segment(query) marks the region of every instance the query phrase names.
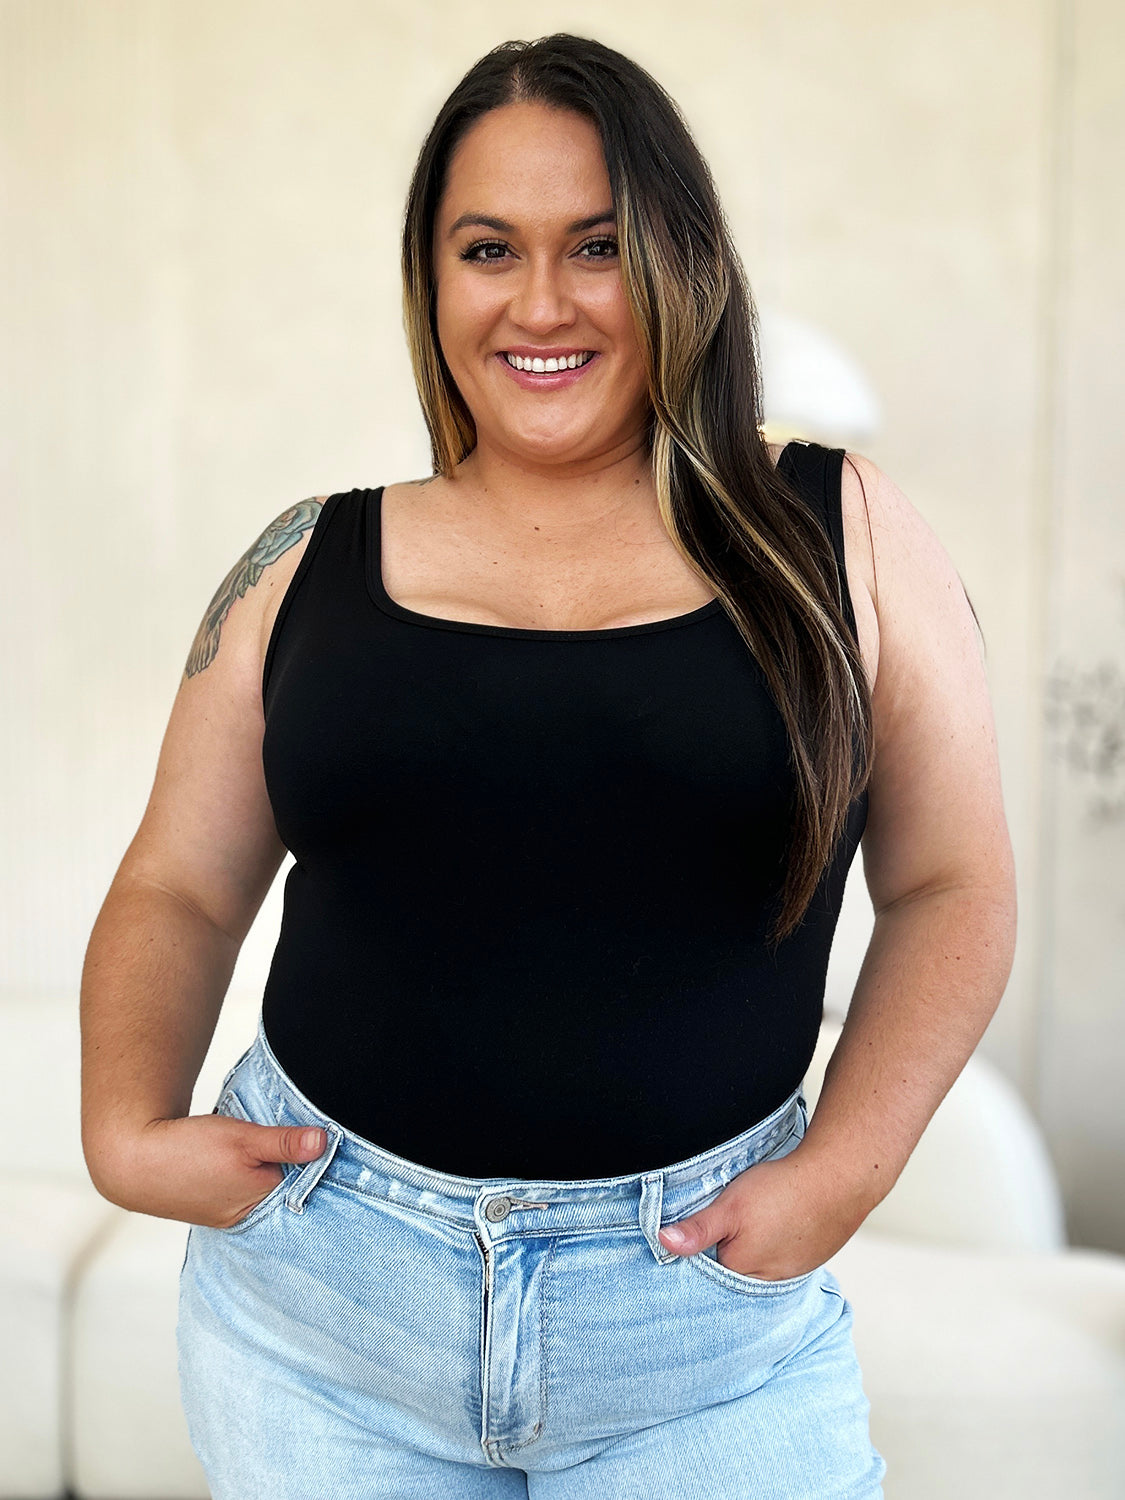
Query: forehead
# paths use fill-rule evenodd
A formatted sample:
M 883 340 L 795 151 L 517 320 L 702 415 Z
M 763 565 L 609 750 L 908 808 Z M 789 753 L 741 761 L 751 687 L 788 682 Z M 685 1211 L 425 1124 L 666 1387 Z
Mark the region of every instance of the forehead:
M 603 208 L 612 202 L 600 138 L 594 123 L 577 113 L 540 104 L 522 103 L 502 106 L 479 118 L 461 140 L 451 159 L 438 212 L 438 226 L 471 209 L 486 211 L 508 218 L 551 216 L 554 212 L 572 219 L 576 203 Z

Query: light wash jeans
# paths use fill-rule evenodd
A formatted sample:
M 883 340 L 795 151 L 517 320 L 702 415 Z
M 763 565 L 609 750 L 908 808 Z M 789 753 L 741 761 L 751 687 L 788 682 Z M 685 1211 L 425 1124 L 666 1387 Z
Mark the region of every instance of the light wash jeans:
M 312 1163 L 285 1166 L 283 1180 L 247 1217 L 228 1229 L 191 1225 L 180 1280 L 178 1339 L 181 1394 L 192 1441 L 216 1500 L 661 1500 L 865 1500 L 880 1496 L 885 1464 L 868 1437 L 868 1409 L 852 1339 L 852 1307 L 826 1268 L 778 1282 L 754 1278 L 724 1267 L 711 1249 L 683 1259 L 662 1247 L 656 1230 L 707 1205 L 738 1173 L 796 1147 L 808 1121 L 800 1089 L 770 1116 L 728 1142 L 667 1168 L 592 1180 L 469 1179 L 426 1169 L 346 1131 L 302 1096 L 270 1051 L 259 1016 L 257 1039 L 226 1076 L 215 1111 L 266 1124 L 312 1124 L 327 1130 L 328 1148 Z

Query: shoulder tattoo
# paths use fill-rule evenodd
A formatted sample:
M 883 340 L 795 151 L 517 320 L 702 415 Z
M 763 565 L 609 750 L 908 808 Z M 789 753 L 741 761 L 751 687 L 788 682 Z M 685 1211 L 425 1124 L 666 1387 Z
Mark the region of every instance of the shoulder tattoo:
M 288 508 L 270 524 L 227 574 L 212 599 L 196 633 L 184 670 L 186 678 L 194 676 L 210 665 L 218 650 L 222 624 L 234 602 L 259 581 L 265 569 L 299 541 L 315 524 L 324 502 L 311 498 Z

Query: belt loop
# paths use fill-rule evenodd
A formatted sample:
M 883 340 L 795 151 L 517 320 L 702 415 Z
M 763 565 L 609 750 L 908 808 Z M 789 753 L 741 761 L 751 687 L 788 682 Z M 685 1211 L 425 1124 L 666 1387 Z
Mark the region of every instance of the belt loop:
M 341 1131 L 329 1125 L 324 1127 L 326 1131 L 326 1147 L 321 1156 L 308 1163 L 297 1174 L 293 1185 L 286 1197 L 286 1204 L 294 1212 L 303 1213 L 307 1199 L 319 1182 L 331 1163 L 342 1137 Z
M 642 1175 L 639 1211 L 639 1226 L 656 1259 L 663 1265 L 680 1257 L 664 1246 L 657 1237 L 661 1222 L 663 1194 L 663 1172 L 657 1171 Z

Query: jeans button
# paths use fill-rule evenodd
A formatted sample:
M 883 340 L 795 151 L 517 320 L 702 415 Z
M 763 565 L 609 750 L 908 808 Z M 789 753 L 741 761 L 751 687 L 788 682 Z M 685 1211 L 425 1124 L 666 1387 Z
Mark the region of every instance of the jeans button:
M 506 1197 L 499 1197 L 488 1202 L 484 1210 L 486 1219 L 492 1222 L 497 1222 L 506 1218 L 511 1208 L 511 1199 Z

